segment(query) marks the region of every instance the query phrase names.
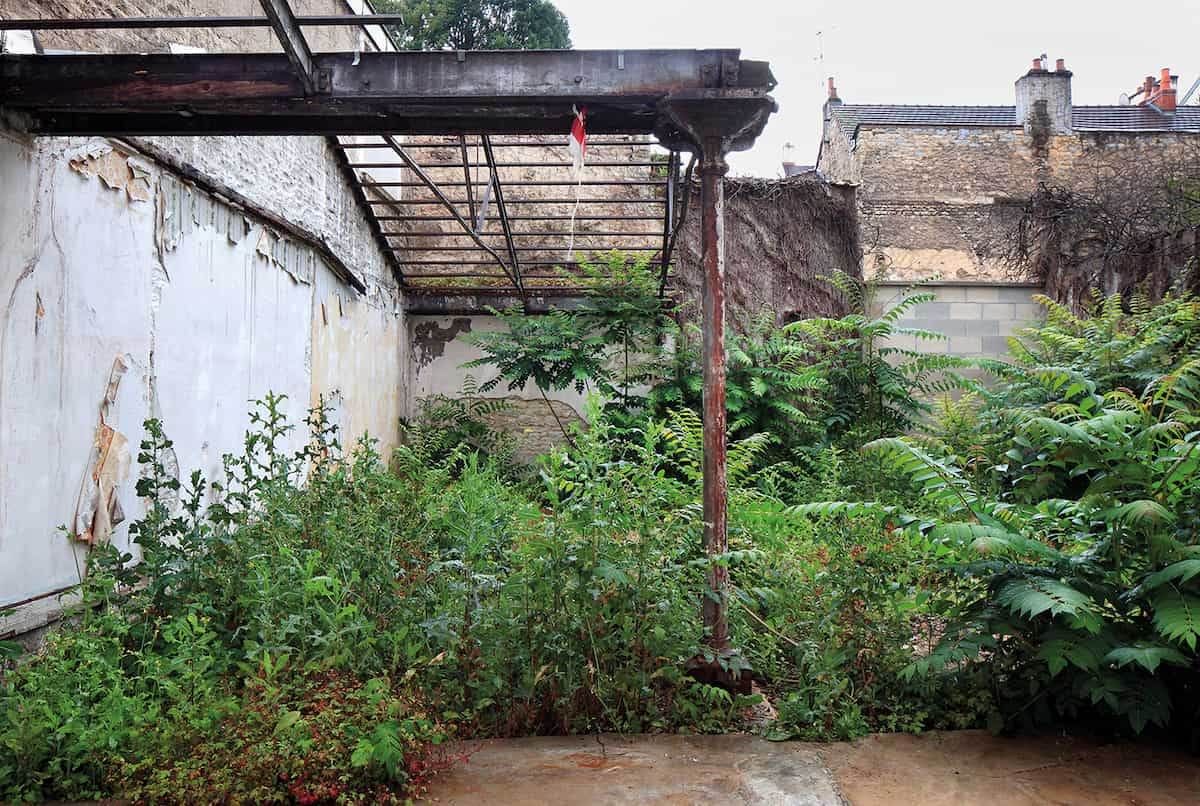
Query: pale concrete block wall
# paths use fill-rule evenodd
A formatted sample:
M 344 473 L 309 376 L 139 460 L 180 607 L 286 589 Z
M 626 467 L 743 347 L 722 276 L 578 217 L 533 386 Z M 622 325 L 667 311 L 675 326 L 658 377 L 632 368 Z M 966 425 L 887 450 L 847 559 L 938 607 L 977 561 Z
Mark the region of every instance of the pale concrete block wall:
M 936 294 L 936 300 L 916 306 L 897 322 L 898 326 L 938 332 L 948 337 L 944 340 L 929 340 L 908 336 L 898 336 L 889 343 L 894 346 L 972 358 L 1004 359 L 1008 353 L 1008 338 L 1020 329 L 1036 321 L 1041 315 L 1042 308 L 1034 302 L 1033 296 L 1042 290 L 1037 284 L 1015 284 L 941 282 L 921 285 L 920 292 Z M 881 311 L 898 301 L 909 284 L 900 282 L 889 282 L 881 285 L 875 300 L 875 311 Z

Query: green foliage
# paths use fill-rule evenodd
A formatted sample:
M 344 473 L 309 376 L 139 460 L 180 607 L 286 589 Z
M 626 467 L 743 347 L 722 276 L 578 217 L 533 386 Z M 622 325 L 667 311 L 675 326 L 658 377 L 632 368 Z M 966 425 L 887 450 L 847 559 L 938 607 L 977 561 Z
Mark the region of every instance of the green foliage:
M 971 667 L 987 673 L 998 710 L 995 723 L 1015 727 L 1075 718 L 1121 718 L 1137 733 L 1149 725 L 1189 727 L 1194 719 L 1200 610 L 1200 551 L 1192 518 L 1200 492 L 1196 446 L 1200 439 L 1200 406 L 1193 390 L 1198 303 L 1172 296 L 1155 309 L 1136 301 L 1128 311 L 1118 297 L 1099 301 L 1093 317 L 1081 317 L 1051 304 L 1045 325 L 1025 331 L 1014 348 L 1015 364 L 993 366 L 1001 380 L 994 388 L 981 387 L 971 416 L 985 433 L 968 449 L 929 438 L 891 437 L 870 442 L 863 450 L 881 456 L 888 471 L 905 476 L 932 517 L 912 520 L 911 530 L 928 535 L 953 560 L 946 568 L 967 586 L 943 592 L 940 605 L 948 615 L 943 639 L 932 652 L 909 666 L 909 675 L 958 674 Z M 808 512 L 833 511 L 844 503 L 809 507 Z
M 375 8 L 381 13 L 401 13 L 405 19 L 404 26 L 390 26 L 389 30 L 400 47 L 409 50 L 498 50 L 521 49 L 566 49 L 571 47 L 568 21 L 555 5 L 547 0 L 376 0 Z
M 806 319 L 787 326 L 784 331 L 803 336 L 820 350 L 815 367 L 825 380 L 825 431 L 833 440 L 843 435 L 884 436 L 908 430 L 930 411 L 928 396 L 962 385 L 956 370 L 970 363 L 954 356 L 898 346 L 890 342 L 898 337 L 931 342 L 943 341 L 946 337 L 931 331 L 899 326 L 898 321 L 916 306 L 934 300 L 934 295 L 909 287 L 898 294 L 896 301 L 881 306 L 877 300 L 879 284 L 839 272 L 828 278 L 848 302 L 851 313 L 838 319 L 826 318 Z
M 755 317 L 746 333 L 729 332 L 727 336 L 726 393 L 728 426 L 731 437 L 740 437 L 755 434 L 767 434 L 776 439 L 785 438 L 789 445 L 810 444 L 818 438 L 819 424 L 813 415 L 819 404 L 818 392 L 825 387 L 824 378 L 812 364 L 812 350 L 807 344 L 775 326 L 773 312 L 764 311 Z M 660 415 L 683 406 L 701 411 L 702 373 L 699 352 L 700 329 L 693 324 L 678 331 L 671 371 L 674 377 L 661 381 L 651 392 L 652 409 Z
M 600 262 L 581 261 L 581 271 L 593 280 L 582 305 L 572 310 L 555 309 L 543 314 L 529 314 L 516 307 L 504 311 L 490 310 L 505 325 L 503 330 L 473 333 L 464 338 L 484 355 L 463 365 L 467 368 L 487 367 L 498 373 L 478 388 L 485 393 L 505 383 L 509 390 L 520 390 L 532 381 L 557 421 L 558 417 L 546 392 L 571 388 L 580 393 L 589 390 L 620 401 L 618 408 L 625 413 L 641 408 L 642 401 L 631 388 L 653 377 L 662 362 L 663 336 L 670 321 L 668 304 L 657 295 L 657 280 L 646 259 L 629 260 L 620 252 L 611 252 Z M 558 425 L 569 441 L 573 440 L 560 420 Z
M 420 400 L 416 416 L 401 422 L 403 438 L 415 459 L 427 466 L 459 467 L 472 452 L 495 460 L 498 466 L 510 466 L 515 447 L 513 438 L 493 428 L 488 422 L 489 418 L 508 409 L 510 405 L 502 399 L 482 397 L 473 379 L 468 377 L 461 396 L 453 398 L 442 395 L 434 395 Z

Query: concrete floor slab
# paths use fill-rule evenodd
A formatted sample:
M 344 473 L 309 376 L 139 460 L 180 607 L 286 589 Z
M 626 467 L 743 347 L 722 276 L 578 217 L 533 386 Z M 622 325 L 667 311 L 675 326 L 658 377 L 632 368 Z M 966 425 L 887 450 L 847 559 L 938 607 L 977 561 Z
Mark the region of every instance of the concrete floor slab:
M 459 765 L 434 782 L 425 797 L 440 804 L 486 804 L 494 806 L 648 804 L 683 806 L 690 804 L 742 804 L 758 806 L 841 806 L 845 804 L 818 752 L 813 747 L 794 743 L 773 743 L 751 735 L 696 736 L 664 735 L 642 736 L 596 736 L 548 737 L 485 741 L 466 749 L 476 748 L 467 763 Z

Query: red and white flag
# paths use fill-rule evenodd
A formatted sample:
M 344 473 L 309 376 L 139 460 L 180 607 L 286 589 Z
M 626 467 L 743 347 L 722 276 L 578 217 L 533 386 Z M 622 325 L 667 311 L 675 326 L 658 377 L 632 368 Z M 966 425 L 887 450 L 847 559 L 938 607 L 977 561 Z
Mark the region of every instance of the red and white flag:
M 580 109 L 572 106 L 574 117 L 568 141 L 568 147 L 572 157 L 573 169 L 577 175 L 582 171 L 586 153 L 586 131 L 585 124 L 586 108 Z
M 584 164 L 586 153 L 586 129 L 585 124 L 586 108 L 578 108 L 573 105 L 572 109 L 574 116 L 570 133 L 568 139 L 568 149 L 572 156 L 573 172 L 573 178 L 576 182 L 575 193 L 575 201 L 570 220 L 568 245 L 564 259 L 567 263 L 572 261 L 575 232 L 575 223 L 580 202 L 579 193 L 582 182 Z

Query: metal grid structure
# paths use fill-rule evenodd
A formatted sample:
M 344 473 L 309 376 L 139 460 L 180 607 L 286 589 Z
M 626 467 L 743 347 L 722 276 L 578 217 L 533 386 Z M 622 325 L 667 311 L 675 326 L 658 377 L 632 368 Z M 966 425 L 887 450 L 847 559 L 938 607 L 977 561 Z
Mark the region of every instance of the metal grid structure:
M 469 292 L 520 296 L 570 293 L 585 288 L 594 280 L 580 265 L 603 265 L 614 259 L 642 263 L 660 276 L 660 292 L 665 292 L 676 238 L 687 205 L 677 204 L 682 178 L 680 153 L 655 151 L 657 140 L 636 136 L 591 138 L 587 147 L 590 159 L 577 180 L 566 156 L 566 139 L 458 134 L 446 136 L 338 138 L 338 146 L 361 189 L 383 249 L 394 259 L 405 289 L 424 293 Z
M 683 176 L 679 151 L 661 146 L 657 139 L 644 133 L 590 137 L 583 177 L 575 178 L 566 155 L 566 125 L 557 141 L 543 134 L 525 137 L 484 133 L 329 135 L 375 237 L 405 290 L 426 294 L 483 292 L 495 296 L 570 295 L 595 283 L 583 268 L 619 259 L 642 263 L 658 274 L 660 295 L 667 289 L 675 242 L 686 212 L 694 159 Z M 295 16 L 286 0 L 260 0 L 266 15 L 117 18 L 64 18 L 0 20 L 0 31 L 98 31 L 203 28 L 272 28 L 305 97 L 320 97 L 332 92 L 332 73 L 310 49 L 303 34 L 304 27 L 375 26 L 374 31 L 403 21 L 397 14 Z M 84 130 L 107 133 L 116 122 L 103 104 Z M 623 52 L 617 69 L 625 69 Z

